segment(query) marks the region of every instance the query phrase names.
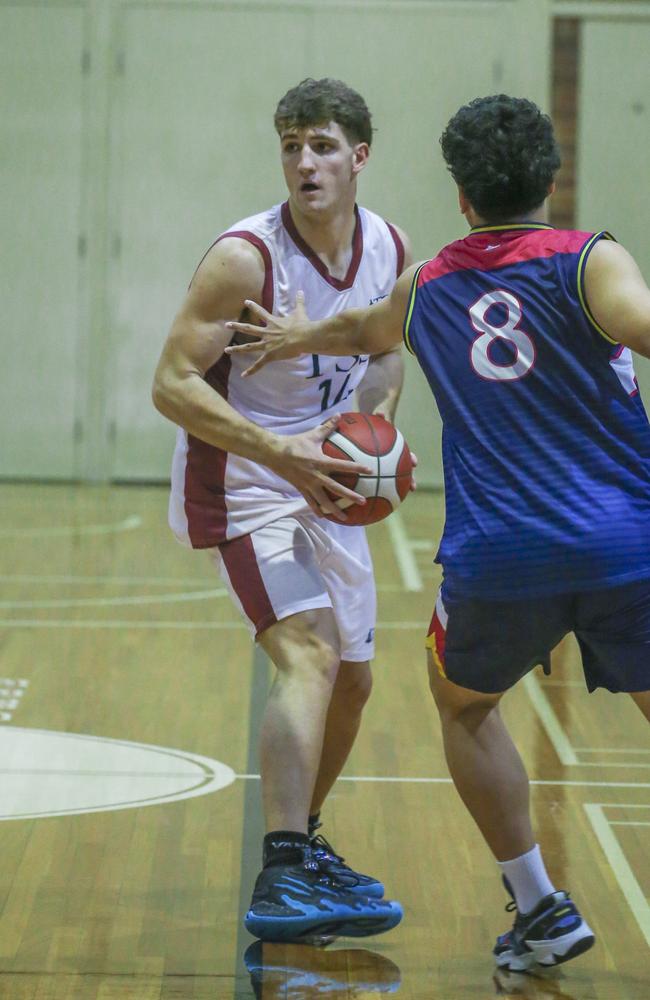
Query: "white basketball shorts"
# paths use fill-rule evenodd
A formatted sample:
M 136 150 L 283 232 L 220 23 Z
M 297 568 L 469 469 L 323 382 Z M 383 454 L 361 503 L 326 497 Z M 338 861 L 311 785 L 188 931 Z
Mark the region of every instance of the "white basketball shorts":
M 340 525 L 310 514 L 299 514 L 278 519 L 253 532 L 228 541 L 207 551 L 255 639 L 276 621 L 305 610 L 332 607 L 339 630 L 342 660 L 363 662 L 374 657 L 374 633 L 376 614 L 376 597 L 372 561 L 363 527 Z

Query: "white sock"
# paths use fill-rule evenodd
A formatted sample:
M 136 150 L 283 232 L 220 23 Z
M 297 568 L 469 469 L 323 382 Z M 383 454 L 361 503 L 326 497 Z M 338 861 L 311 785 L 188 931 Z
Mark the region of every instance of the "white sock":
M 503 874 L 507 879 L 513 891 L 518 911 L 525 914 L 532 911 L 542 898 L 556 891 L 548 876 L 539 847 L 537 843 L 530 851 L 516 858 L 503 862 L 497 862 Z

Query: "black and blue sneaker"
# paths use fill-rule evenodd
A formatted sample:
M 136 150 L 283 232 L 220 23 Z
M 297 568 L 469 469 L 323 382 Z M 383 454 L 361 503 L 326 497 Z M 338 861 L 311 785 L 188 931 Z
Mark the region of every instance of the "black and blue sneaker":
M 317 937 L 336 937 L 341 936 L 364 937 L 385 932 L 397 925 L 402 919 L 403 911 L 399 903 L 371 898 L 351 892 L 336 878 L 324 872 L 307 850 L 302 863 L 266 865 L 257 878 L 250 907 L 245 917 L 245 926 L 250 933 L 264 941 L 310 941 Z
M 244 955 L 244 963 L 249 974 L 254 995 L 265 1000 L 314 997 L 366 997 L 370 993 L 398 993 L 401 983 L 401 974 L 398 966 L 387 957 L 364 949 L 322 951 L 299 944 L 264 943 L 257 941 L 248 947 Z
M 336 853 L 331 844 L 321 835 L 315 835 L 314 831 L 320 827 L 321 823 L 311 823 L 310 828 L 310 841 L 313 856 L 318 863 L 324 873 L 335 877 L 350 892 L 380 899 L 384 896 L 385 889 L 383 884 L 377 878 L 357 872 L 345 863 L 345 859 Z
M 550 967 L 569 961 L 591 948 L 595 941 L 595 936 L 566 891 L 557 891 L 544 897 L 530 913 L 522 914 L 517 909 L 513 894 L 508 882 L 504 879 L 505 886 L 513 899 L 506 907 L 506 911 L 516 911 L 515 921 L 512 929 L 498 937 L 493 952 L 497 966 L 513 971 L 527 971 L 535 966 Z

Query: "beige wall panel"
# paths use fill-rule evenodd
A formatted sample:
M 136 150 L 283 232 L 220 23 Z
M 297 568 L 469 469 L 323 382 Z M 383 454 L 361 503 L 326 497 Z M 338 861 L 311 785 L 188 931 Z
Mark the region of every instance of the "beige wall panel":
M 219 232 L 246 215 L 260 211 L 283 198 L 284 188 L 272 119 L 277 99 L 306 73 L 306 15 L 298 11 L 249 9 L 241 6 L 127 9 L 122 16 L 120 49 L 124 70 L 116 85 L 113 126 L 112 191 L 112 245 L 121 252 L 112 264 L 110 306 L 115 447 L 112 474 L 118 478 L 166 478 L 170 464 L 174 428 L 152 410 L 150 386 L 157 355 L 198 261 Z M 291 57 L 287 59 L 287 38 L 291 38 Z
M 359 4 L 282 7 L 246 5 L 126 10 L 122 24 L 124 72 L 116 87 L 113 128 L 112 211 L 121 252 L 112 275 L 113 398 L 116 439 L 112 474 L 117 478 L 166 477 L 173 434 L 154 413 L 149 402 L 149 381 L 158 350 L 196 261 L 215 234 L 230 223 L 285 197 L 271 120 L 276 101 L 288 87 L 304 76 L 339 76 L 365 94 L 378 129 L 371 163 L 361 182 L 360 201 L 408 230 L 418 258 L 433 255 L 444 243 L 465 233 L 465 222 L 458 213 L 454 188 L 438 153 L 438 138 L 446 121 L 463 101 L 498 90 L 529 94 L 533 76 L 541 93 L 545 89 L 547 53 L 525 60 L 512 40 L 546 22 L 546 4 L 538 5 L 533 16 L 526 0 L 465 4 Z M 414 362 L 410 361 L 400 421 L 421 458 L 420 482 L 440 485 L 440 425 L 425 382 Z
M 2 220 L 2 327 L 3 363 L 0 384 L 0 476 L 70 477 L 74 472 L 74 432 L 77 389 L 77 353 L 79 317 L 79 256 L 81 171 L 83 10 L 78 6 L 33 6 L 14 4 L 0 6 L 0 213 Z
M 650 219 L 644 205 L 643 194 L 646 190 L 650 157 L 650 16 L 647 22 L 627 23 L 587 22 L 583 24 L 578 162 L 577 226 L 589 230 L 608 229 L 635 257 L 646 279 L 650 284 Z M 635 356 L 635 366 L 646 409 L 650 404 L 650 360 Z

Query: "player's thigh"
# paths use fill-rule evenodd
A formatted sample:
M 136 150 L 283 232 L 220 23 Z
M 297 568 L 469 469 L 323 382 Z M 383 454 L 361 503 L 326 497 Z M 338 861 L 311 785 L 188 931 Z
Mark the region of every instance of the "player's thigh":
M 581 651 L 586 681 L 589 691 L 601 686 L 612 692 L 637 692 L 641 695 L 650 690 L 650 578 L 621 586 L 581 594 L 578 599 L 575 632 Z M 636 701 L 647 716 L 647 704 L 642 697 Z
M 319 559 L 314 543 L 301 523 L 293 517 L 285 517 L 272 522 L 249 534 L 230 540 L 208 552 L 235 605 L 239 609 L 250 632 L 256 639 L 268 629 L 287 618 L 318 609 L 331 609 L 332 604 L 319 565 Z M 318 624 L 319 635 L 328 626 Z M 331 622 L 331 615 L 324 615 L 323 621 Z M 287 631 L 293 635 L 293 627 Z
M 484 694 L 498 694 L 507 690 L 536 665 L 549 663 L 550 652 L 570 629 L 570 599 L 565 597 L 506 601 L 488 601 L 457 597 L 449 593 L 443 582 L 437 598 L 426 641 L 430 659 L 430 676 L 448 681 L 460 688 Z
M 630 695 L 647 720 L 650 722 L 650 690 L 642 692 L 634 692 Z
M 347 663 L 365 663 L 374 657 L 374 637 L 376 618 L 376 593 L 372 561 L 364 528 L 338 524 L 310 515 L 301 518 L 313 541 L 319 560 L 319 566 L 332 606 L 341 639 L 341 659 Z

